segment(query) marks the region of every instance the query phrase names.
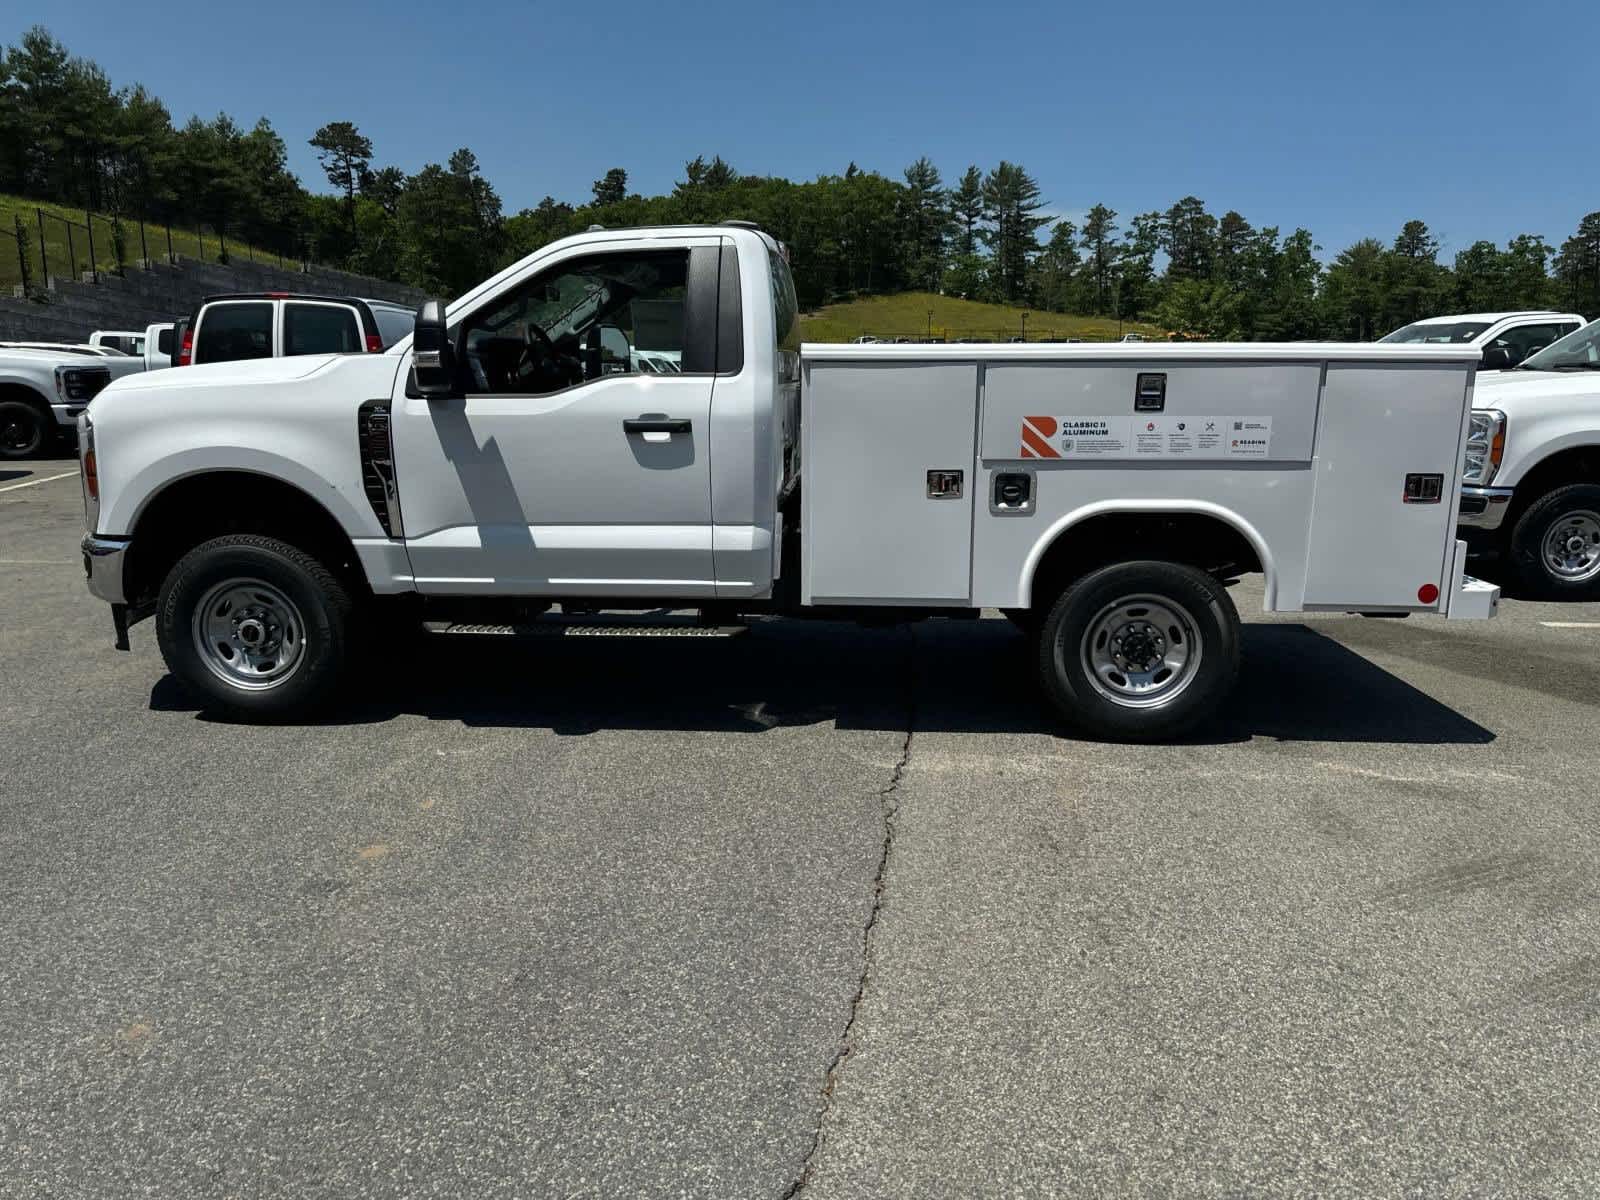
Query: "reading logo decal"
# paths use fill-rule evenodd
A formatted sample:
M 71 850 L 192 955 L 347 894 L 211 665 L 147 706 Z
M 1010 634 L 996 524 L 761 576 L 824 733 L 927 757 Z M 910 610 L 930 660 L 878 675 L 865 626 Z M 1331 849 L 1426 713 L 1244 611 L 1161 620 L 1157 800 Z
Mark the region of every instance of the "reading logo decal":
M 1050 443 L 1058 429 L 1058 423 L 1055 418 L 1047 416 L 1028 416 L 1023 418 L 1021 433 L 1021 458 L 1060 458 L 1060 452 Z

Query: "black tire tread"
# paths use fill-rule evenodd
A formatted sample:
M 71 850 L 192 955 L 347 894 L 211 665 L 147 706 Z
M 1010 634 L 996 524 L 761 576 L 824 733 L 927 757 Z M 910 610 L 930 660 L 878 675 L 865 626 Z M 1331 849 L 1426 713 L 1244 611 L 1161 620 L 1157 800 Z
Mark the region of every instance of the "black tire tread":
M 57 421 L 48 406 L 40 402 L 22 398 L 14 394 L 0 397 L 0 411 L 12 407 L 17 407 L 31 414 L 37 423 L 39 436 L 34 445 L 21 451 L 12 451 L 0 445 L 0 460 L 21 461 L 41 456 L 52 448 L 52 435 Z
M 1043 690 L 1064 718 L 1092 735 L 1116 741 L 1149 742 L 1177 739 L 1211 716 L 1238 679 L 1241 657 L 1240 623 L 1237 610 L 1223 585 L 1200 569 L 1163 559 L 1113 564 L 1088 573 L 1069 584 L 1046 609 L 1035 636 L 1036 667 Z M 1195 680 L 1171 707 L 1155 710 L 1122 709 L 1097 696 L 1079 697 L 1060 679 L 1055 660 L 1055 644 L 1061 625 L 1070 620 L 1083 599 L 1117 576 L 1138 573 L 1157 576 L 1157 583 L 1140 582 L 1136 589 L 1160 594 L 1165 587 L 1177 590 L 1187 605 L 1215 609 L 1221 644 L 1207 643 L 1202 668 L 1208 678 Z M 1134 591 L 1135 584 L 1120 585 Z
M 1590 600 L 1600 598 L 1600 576 L 1577 585 L 1553 578 L 1544 567 L 1542 553 L 1543 536 L 1555 516 L 1569 508 L 1588 507 L 1600 512 L 1600 484 L 1579 482 L 1558 487 L 1532 502 L 1518 517 L 1512 528 L 1508 543 L 1512 567 L 1523 590 L 1534 598 L 1548 600 Z M 1583 504 L 1571 503 L 1580 496 L 1584 498 Z
M 202 700 L 206 708 L 241 720 L 260 721 L 291 719 L 313 713 L 327 704 L 337 692 L 344 663 L 350 656 L 350 618 L 356 607 L 349 590 L 336 574 L 314 556 L 281 539 L 259 534 L 239 533 L 214 537 L 192 548 L 171 568 L 160 588 L 156 617 L 158 640 L 168 667 L 184 686 Z M 216 554 L 243 549 L 277 556 L 307 576 L 329 613 L 335 643 L 331 665 L 311 666 L 307 673 L 284 687 L 256 695 L 229 692 L 205 676 L 188 677 L 187 662 L 188 615 L 175 612 L 180 597 L 193 574 L 205 568 Z M 311 680 L 320 670 L 324 678 Z

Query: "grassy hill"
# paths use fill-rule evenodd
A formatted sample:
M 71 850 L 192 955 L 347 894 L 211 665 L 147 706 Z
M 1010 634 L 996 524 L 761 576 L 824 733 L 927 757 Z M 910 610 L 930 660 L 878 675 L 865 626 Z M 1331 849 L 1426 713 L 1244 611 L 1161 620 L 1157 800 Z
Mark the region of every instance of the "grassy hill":
M 869 297 L 825 307 L 801 316 L 801 339 L 814 342 L 847 342 L 867 333 L 880 338 L 908 337 L 922 339 L 931 336 L 954 340 L 960 338 L 979 338 L 1006 341 L 1022 332 L 1022 312 L 1029 311 L 1026 332 L 1027 340 L 1078 338 L 1088 341 L 1113 340 L 1119 336 L 1119 324 L 1115 319 L 1074 316 L 971 301 L 924 292 L 910 292 L 887 296 Z M 1153 326 L 1127 321 L 1120 326 L 1120 332 L 1140 332 L 1153 337 L 1166 336 Z
M 51 275 L 66 277 L 70 272 L 68 229 L 58 217 L 72 221 L 71 246 L 78 273 L 90 269 L 84 210 L 0 193 L 0 290 L 7 294 L 22 280 L 14 222 L 20 217 L 25 235 L 27 258 L 33 286 L 43 287 L 40 253 L 40 227 L 37 209 L 45 212 L 45 250 Z M 203 244 L 194 229 L 171 229 L 172 251 L 188 258 L 216 262 L 221 246 L 213 231 L 206 229 Z M 93 223 L 95 258 L 100 271 L 109 271 L 116 267 L 110 219 L 97 213 Z M 160 260 L 167 252 L 166 226 L 146 224 L 145 241 L 149 257 Z M 130 265 L 142 256 L 138 221 L 124 221 L 125 262 Z M 227 248 L 232 260 L 256 258 L 275 261 L 277 255 L 228 239 Z

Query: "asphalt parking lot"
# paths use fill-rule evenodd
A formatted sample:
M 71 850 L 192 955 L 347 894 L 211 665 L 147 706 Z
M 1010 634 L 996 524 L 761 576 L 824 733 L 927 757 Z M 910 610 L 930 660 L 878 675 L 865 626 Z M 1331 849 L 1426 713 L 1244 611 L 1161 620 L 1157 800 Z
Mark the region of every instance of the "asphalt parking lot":
M 86 595 L 76 549 L 82 510 L 72 461 L 0 468 L 0 1196 L 579 1196 L 832 1197 L 1018 1195 L 1593 1196 L 1600 1173 L 1600 607 L 1507 602 L 1498 622 L 1264 620 L 1249 580 L 1236 595 L 1248 625 L 1243 683 L 1230 706 L 1191 744 L 1144 748 L 1089 745 L 1051 727 L 1025 681 L 1021 640 L 1002 619 L 893 629 L 769 622 L 738 641 L 405 647 L 336 718 L 313 726 L 251 729 L 203 720 L 166 676 L 147 624 L 116 654 L 106 608 Z

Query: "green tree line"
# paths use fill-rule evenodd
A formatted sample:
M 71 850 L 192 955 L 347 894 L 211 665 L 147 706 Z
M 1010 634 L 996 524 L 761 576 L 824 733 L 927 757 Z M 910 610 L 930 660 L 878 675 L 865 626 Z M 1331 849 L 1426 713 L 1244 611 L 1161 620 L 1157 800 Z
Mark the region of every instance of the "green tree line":
M 856 166 L 807 181 L 742 174 L 719 156 L 691 160 L 668 194 L 632 193 L 625 167 L 610 168 L 580 203 L 550 197 L 509 216 L 469 148 L 411 174 L 380 162 L 373 144 L 351 121 L 330 121 L 311 136 L 330 190 L 309 189 L 288 169 L 286 143 L 265 116 L 247 129 L 225 113 L 175 126 L 163 102 L 140 86 L 116 88 L 98 64 L 75 56 L 39 26 L 0 52 L 0 190 L 148 220 L 207 225 L 229 238 L 454 295 L 547 242 L 590 227 L 751 219 L 788 244 L 800 300 L 807 308 L 851 296 L 916 289 L 1029 306 L 1045 311 L 1146 320 L 1190 336 L 1273 340 L 1318 337 L 1366 340 L 1422 316 L 1447 312 L 1557 306 L 1600 316 L 1600 211 L 1588 214 L 1558 247 L 1536 234 L 1520 234 L 1503 246 L 1480 240 L 1443 262 L 1438 241 L 1421 220 L 1408 221 L 1392 239 L 1363 238 L 1324 261 L 1310 231 L 1253 225 L 1238 212 L 1212 213 L 1201 199 L 1188 195 L 1164 209 L 1125 215 L 1097 203 L 1075 220 L 1052 212 L 1033 176 L 1020 164 L 970 165 L 949 182 L 925 156 L 893 176 Z

